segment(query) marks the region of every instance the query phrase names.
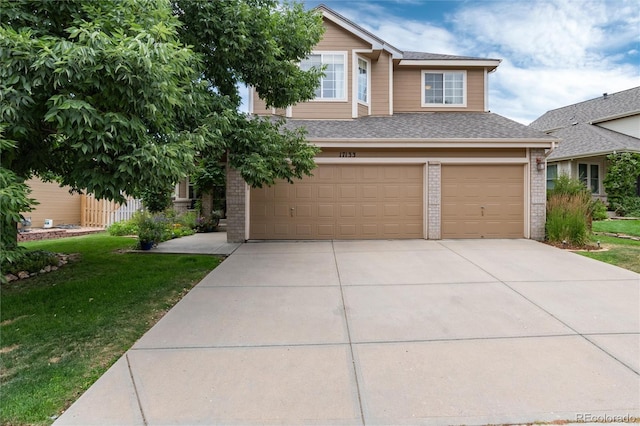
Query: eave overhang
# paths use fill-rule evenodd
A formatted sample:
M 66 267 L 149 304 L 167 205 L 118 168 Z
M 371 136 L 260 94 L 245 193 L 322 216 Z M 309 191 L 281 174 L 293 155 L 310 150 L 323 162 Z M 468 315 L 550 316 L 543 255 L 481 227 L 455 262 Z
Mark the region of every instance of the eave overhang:
M 553 151 L 548 153 L 547 157 L 550 162 L 564 161 L 596 157 L 606 156 L 610 154 L 630 152 L 628 153 L 640 153 L 640 149 L 634 148 L 621 148 L 619 149 L 611 150 L 607 150 L 599 152 L 594 152 L 578 155 L 565 155 L 552 158 L 548 158 L 553 154 Z
M 450 59 L 416 60 L 401 59 L 398 63 L 399 66 L 410 66 L 433 67 L 480 67 L 492 70 L 496 69 L 500 64 L 502 60 L 462 60 Z
M 343 138 L 307 138 L 307 141 L 321 148 L 379 148 L 383 149 L 404 148 L 518 148 L 535 148 L 552 149 L 560 140 L 558 139 L 541 139 L 537 138 L 515 139 L 491 138 L 469 138 L 435 139 L 395 138 L 383 139 Z

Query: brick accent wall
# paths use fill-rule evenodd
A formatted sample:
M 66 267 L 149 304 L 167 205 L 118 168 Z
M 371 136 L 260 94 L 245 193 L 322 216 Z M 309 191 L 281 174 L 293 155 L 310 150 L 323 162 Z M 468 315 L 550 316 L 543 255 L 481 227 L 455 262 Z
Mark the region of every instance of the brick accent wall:
M 246 200 L 247 186 L 245 182 L 238 171 L 227 166 L 226 174 L 227 178 L 226 193 L 227 241 L 235 243 L 245 241 L 246 229 Z
M 545 237 L 546 209 L 546 166 L 544 170 L 537 170 L 537 158 L 545 162 L 544 149 L 530 149 L 530 238 L 535 240 L 542 241 Z
M 441 239 L 441 164 L 438 162 L 429 162 L 427 166 L 428 193 L 427 224 L 428 228 L 427 239 Z

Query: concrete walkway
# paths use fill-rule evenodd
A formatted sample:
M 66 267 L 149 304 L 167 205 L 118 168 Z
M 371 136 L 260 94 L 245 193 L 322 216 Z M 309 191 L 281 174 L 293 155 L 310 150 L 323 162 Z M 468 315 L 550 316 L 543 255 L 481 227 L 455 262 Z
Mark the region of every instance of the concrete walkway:
M 529 240 L 433 241 L 429 240 L 285 243 L 249 243 L 241 246 L 187 295 L 60 418 L 55 425 L 105 425 L 286 424 L 291 425 L 492 424 L 564 421 L 627 421 L 640 416 L 640 275 Z
M 227 243 L 227 236 L 226 232 L 211 232 L 209 233 L 197 233 L 193 235 L 170 240 L 160 243 L 155 247 L 148 251 L 148 253 L 161 253 L 184 254 L 198 254 L 221 255 L 227 256 L 233 253 L 241 244 L 237 243 Z

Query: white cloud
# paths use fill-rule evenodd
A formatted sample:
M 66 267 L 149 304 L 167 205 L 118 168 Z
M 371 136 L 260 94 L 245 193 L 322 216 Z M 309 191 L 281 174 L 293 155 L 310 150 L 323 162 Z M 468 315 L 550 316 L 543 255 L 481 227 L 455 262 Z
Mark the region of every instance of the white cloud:
M 549 110 L 596 97 L 605 92 L 612 93 L 640 85 L 637 44 L 640 16 L 636 0 L 558 0 L 518 1 L 495 0 L 476 2 L 461 2 L 445 22 L 439 23 L 420 21 L 392 15 L 389 2 L 346 2 L 338 12 L 400 49 L 495 58 L 502 58 L 503 62 L 490 78 L 490 110 L 525 124 L 527 124 Z
M 600 96 L 604 93 L 613 93 L 637 86 L 639 82 L 638 77 L 634 75 L 634 68 L 628 65 L 609 70 L 590 68 L 579 70 L 569 67 L 547 67 L 525 68 L 517 67 L 508 61 L 503 61 L 496 73 L 490 76 L 490 98 L 489 107 L 491 111 L 507 117 L 524 124 L 528 124 L 547 111 Z

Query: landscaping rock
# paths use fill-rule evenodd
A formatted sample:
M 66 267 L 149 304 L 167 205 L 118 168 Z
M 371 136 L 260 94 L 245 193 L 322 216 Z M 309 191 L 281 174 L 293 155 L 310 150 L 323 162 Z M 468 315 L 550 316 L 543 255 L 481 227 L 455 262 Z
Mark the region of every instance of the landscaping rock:
M 13 281 L 20 280 L 18 279 L 20 278 L 15 275 L 11 274 L 7 274 L 6 276 L 5 274 L 5 278 L 7 282 L 11 282 Z
M 24 279 L 29 278 L 30 275 L 29 272 L 25 271 L 21 271 L 19 272 L 18 273 L 18 278 L 20 279 Z

